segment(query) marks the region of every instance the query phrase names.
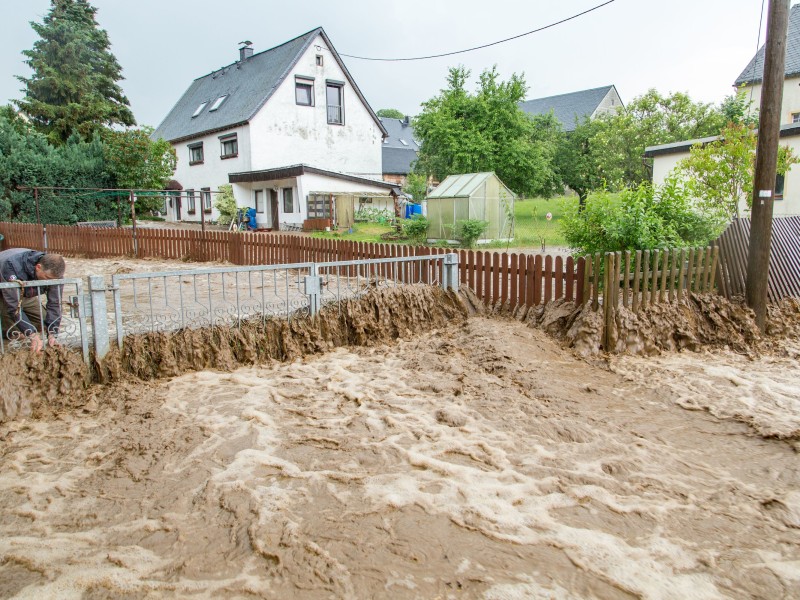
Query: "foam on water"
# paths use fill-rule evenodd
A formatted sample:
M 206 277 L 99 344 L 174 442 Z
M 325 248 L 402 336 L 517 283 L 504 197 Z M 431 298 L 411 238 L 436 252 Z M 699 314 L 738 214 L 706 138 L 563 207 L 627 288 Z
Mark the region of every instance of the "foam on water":
M 733 401 L 769 427 L 792 422 L 791 378 L 782 362 L 745 372 L 735 356 L 668 356 L 656 363 L 620 358 L 614 374 L 575 360 L 537 333 L 518 324 L 474 319 L 466 327 L 376 349 L 340 350 L 282 365 L 247 367 L 231 373 L 205 371 L 183 375 L 143 391 L 128 387 L 117 406 L 49 421 L 6 423 L 0 433 L 6 445 L 0 477 L 3 507 L 14 517 L 0 527 L 0 562 L 25 585 L 5 589 L 8 596 L 77 598 L 88 592 L 189 595 L 201 598 L 253 595 L 277 598 L 553 598 L 714 598 L 787 596 L 800 577 L 800 472 L 788 462 L 795 455 L 784 443 L 741 434 L 743 429 L 679 407 L 725 383 L 772 402 L 765 418 L 755 402 Z

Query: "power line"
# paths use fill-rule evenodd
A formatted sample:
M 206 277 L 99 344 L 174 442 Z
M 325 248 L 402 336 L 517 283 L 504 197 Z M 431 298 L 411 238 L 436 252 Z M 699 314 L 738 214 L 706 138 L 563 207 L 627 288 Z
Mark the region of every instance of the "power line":
M 424 60 L 449 56 L 465 53 L 497 45 L 539 32 L 559 25 L 578 18 L 599 9 L 616 1 L 617 0 L 607 0 L 607 1 L 593 7 L 584 11 L 558 21 L 518 35 L 490 43 L 462 50 L 426 56 L 402 58 L 378 58 L 358 56 L 340 53 L 340 56 L 362 60 L 391 62 Z

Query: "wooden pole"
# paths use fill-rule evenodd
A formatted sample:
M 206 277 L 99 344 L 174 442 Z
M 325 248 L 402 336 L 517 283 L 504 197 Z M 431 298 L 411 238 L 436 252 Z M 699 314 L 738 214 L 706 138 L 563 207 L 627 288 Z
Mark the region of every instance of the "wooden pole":
M 777 167 L 777 161 L 785 62 L 789 8 L 790 0 L 770 0 L 765 49 L 765 55 L 754 182 L 746 284 L 746 297 L 748 305 L 754 310 L 757 324 L 761 330 L 765 331 L 769 260 L 771 239 L 774 196 Z

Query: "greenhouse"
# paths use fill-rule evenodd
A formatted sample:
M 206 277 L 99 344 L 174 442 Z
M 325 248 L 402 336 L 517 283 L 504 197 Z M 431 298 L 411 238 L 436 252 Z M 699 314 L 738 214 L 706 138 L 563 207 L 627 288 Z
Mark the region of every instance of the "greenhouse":
M 450 175 L 435 189 L 427 196 L 427 216 L 429 220 L 428 239 L 454 241 L 458 239 L 459 222 L 466 220 L 480 220 L 488 222 L 488 227 L 479 241 L 500 240 L 508 240 L 514 238 L 514 226 L 513 221 L 515 194 L 492 172 Z

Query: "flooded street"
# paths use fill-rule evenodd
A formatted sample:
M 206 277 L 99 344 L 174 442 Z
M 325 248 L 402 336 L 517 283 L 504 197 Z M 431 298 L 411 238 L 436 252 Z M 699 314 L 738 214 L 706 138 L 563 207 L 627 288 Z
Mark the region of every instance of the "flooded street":
M 730 352 L 666 354 L 655 358 L 616 357 L 609 363 L 580 361 L 541 332 L 515 322 L 477 317 L 462 323 L 371 348 L 341 348 L 290 362 L 240 368 L 232 372 L 200 371 L 150 383 L 129 381 L 94 387 L 82 406 L 0 424 L 0 500 L 4 516 L 0 531 L 0 596 L 17 598 L 556 598 L 800 598 L 800 462 L 797 457 L 800 375 L 790 342 L 782 355 L 749 359 Z

